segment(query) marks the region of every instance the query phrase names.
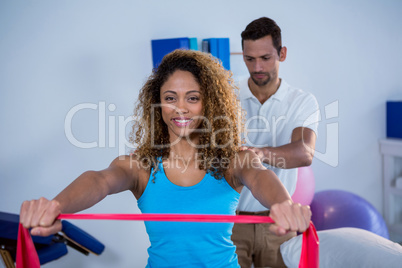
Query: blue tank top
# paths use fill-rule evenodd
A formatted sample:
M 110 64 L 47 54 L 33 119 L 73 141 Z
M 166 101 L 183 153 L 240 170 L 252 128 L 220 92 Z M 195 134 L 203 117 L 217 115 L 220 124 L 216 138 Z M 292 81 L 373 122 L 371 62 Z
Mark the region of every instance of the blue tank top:
M 147 267 L 226 267 L 239 267 L 237 256 L 235 252 L 235 247 L 231 239 L 233 223 L 207 223 L 185 222 L 156 222 L 146 221 L 145 225 L 151 244 L 148 250 L 149 257 Z M 142 213 L 165 213 L 235 215 L 235 211 L 237 206 L 240 194 L 231 187 L 225 179 L 217 180 L 208 173 L 204 177 L 198 184 L 188 187 L 179 186 L 173 183 L 166 177 L 162 163 L 159 163 L 158 170 L 153 178 L 153 168 L 148 183 L 144 192 L 137 202 Z

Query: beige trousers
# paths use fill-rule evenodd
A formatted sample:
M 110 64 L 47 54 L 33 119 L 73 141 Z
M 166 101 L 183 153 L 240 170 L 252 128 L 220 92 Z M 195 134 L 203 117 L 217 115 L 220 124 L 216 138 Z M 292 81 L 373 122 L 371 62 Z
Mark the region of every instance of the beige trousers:
M 238 256 L 240 266 L 243 268 L 250 268 L 253 262 L 255 268 L 268 267 L 285 267 L 280 250 L 280 245 L 295 236 L 296 236 L 296 232 L 291 232 L 283 236 L 278 236 L 268 231 L 269 223 L 265 224 L 234 224 L 232 240 L 236 246 L 236 252 Z M 269 215 L 269 211 L 268 211 L 254 213 L 244 212 L 237 213 L 241 215 Z

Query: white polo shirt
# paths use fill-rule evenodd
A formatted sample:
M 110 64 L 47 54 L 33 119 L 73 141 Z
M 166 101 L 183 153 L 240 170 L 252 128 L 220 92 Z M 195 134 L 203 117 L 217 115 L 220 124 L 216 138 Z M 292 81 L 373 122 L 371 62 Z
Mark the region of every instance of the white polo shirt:
M 262 104 L 258 100 L 252 93 L 248 86 L 248 78 L 239 82 L 241 106 L 247 111 L 245 126 L 246 130 L 244 137 L 247 146 L 258 147 L 278 147 L 290 143 L 293 130 L 298 127 L 307 127 L 313 130 L 317 136 L 317 132 L 319 117 L 319 107 L 315 97 L 311 94 L 290 86 L 282 79 L 281 84 L 276 93 Z M 297 169 L 282 169 L 265 164 L 263 165 L 267 168 L 273 170 L 282 182 L 291 196 L 294 192 L 296 187 L 297 177 Z M 241 193 L 238 210 L 245 211 L 262 211 L 267 209 L 258 202 L 253 196 L 248 188 L 244 187 Z M 277 160 L 278 164 L 281 159 Z

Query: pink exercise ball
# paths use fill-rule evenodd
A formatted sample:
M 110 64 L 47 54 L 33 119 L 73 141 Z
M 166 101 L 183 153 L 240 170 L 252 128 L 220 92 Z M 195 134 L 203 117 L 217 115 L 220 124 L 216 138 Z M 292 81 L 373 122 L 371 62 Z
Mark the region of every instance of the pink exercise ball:
M 311 167 L 309 166 L 305 166 L 307 167 L 302 167 L 298 168 L 298 175 L 296 187 L 295 191 L 292 196 L 293 201 L 299 203 L 303 205 L 310 205 L 314 197 L 315 189 L 315 180 L 313 172 Z

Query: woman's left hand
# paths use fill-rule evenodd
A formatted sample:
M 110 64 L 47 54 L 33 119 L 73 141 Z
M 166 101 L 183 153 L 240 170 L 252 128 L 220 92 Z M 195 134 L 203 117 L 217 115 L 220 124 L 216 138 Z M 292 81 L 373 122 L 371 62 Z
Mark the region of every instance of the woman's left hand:
M 283 202 L 272 205 L 270 211 L 270 216 L 275 222 L 274 224 L 270 225 L 269 230 L 279 236 L 284 235 L 290 231 L 303 232 L 309 227 L 311 216 L 312 214 L 309 206 L 303 206 L 298 203 L 294 203 L 290 200 L 288 200 Z

